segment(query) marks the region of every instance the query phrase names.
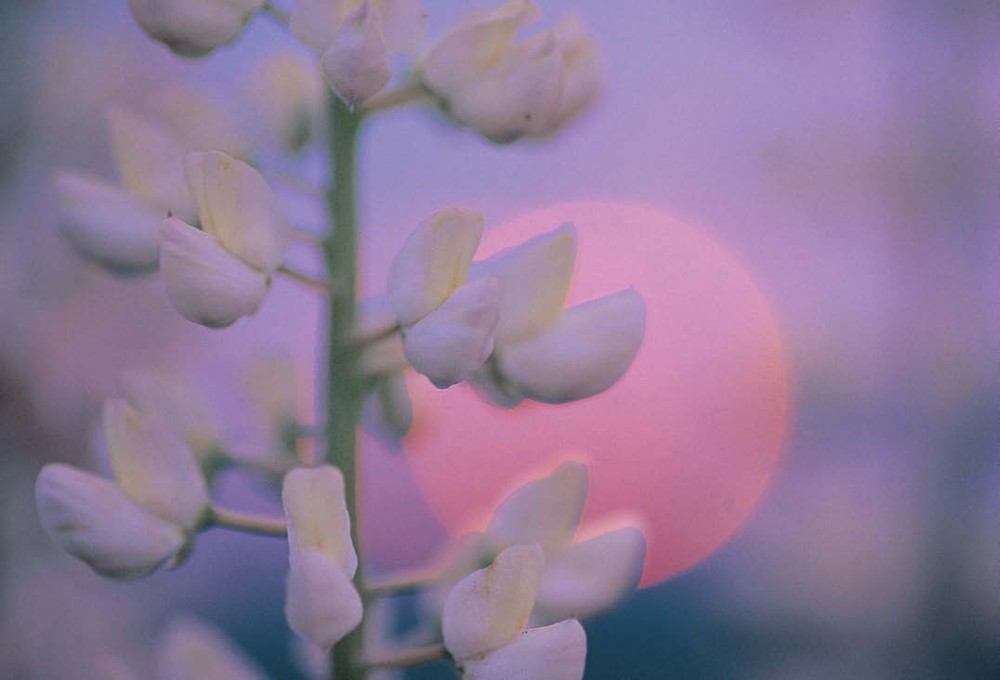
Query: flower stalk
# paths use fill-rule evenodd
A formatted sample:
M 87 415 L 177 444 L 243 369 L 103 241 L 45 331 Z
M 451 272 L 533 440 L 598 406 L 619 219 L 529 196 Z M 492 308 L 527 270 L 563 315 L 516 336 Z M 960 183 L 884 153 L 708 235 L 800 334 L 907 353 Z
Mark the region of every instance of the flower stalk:
M 327 434 L 327 461 L 340 469 L 344 478 L 346 503 L 351 520 L 351 538 L 361 559 L 363 548 L 359 539 L 358 524 L 356 427 L 359 420 L 364 390 L 364 383 L 354 342 L 356 321 L 358 253 L 357 184 L 357 145 L 362 116 L 349 108 L 331 91 L 327 97 L 329 114 L 328 146 L 330 169 L 327 205 L 331 225 L 323 249 L 330 280 L 337 294 L 329 298 L 326 412 Z M 331 655 L 333 680 L 365 680 L 368 676 L 361 659 L 364 623 L 332 647 Z M 363 568 L 360 562 L 354 578 L 356 589 L 363 591 Z

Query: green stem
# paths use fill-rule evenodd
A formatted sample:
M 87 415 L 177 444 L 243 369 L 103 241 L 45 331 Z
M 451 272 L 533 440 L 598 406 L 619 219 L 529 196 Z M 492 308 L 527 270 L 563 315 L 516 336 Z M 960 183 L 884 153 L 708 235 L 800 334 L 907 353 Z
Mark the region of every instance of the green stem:
M 323 247 L 330 282 L 337 293 L 329 298 L 326 419 L 327 427 L 327 461 L 337 466 L 344 476 L 347 508 L 351 518 L 351 537 L 360 558 L 354 583 L 360 592 L 364 590 L 362 557 L 364 553 L 359 537 L 358 527 L 356 426 L 359 419 L 363 394 L 363 382 L 354 341 L 356 320 L 358 249 L 357 190 L 356 183 L 358 135 L 362 117 L 348 108 L 330 91 L 328 95 L 329 123 L 328 139 L 331 174 L 327 197 L 331 229 Z M 332 648 L 331 655 L 333 680 L 366 680 L 367 672 L 362 662 L 363 623 Z

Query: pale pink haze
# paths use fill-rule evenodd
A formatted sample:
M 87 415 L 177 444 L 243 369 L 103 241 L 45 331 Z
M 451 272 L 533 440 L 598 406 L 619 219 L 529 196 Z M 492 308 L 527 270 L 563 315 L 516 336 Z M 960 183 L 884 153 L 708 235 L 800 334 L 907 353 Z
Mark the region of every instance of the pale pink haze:
M 508 490 L 526 477 L 546 473 L 570 450 L 586 451 L 591 473 L 590 494 L 582 525 L 610 516 L 640 518 L 649 547 L 641 585 L 655 584 L 700 562 L 722 545 L 753 512 L 779 462 L 789 412 L 788 377 L 783 345 L 769 304 L 749 273 L 727 249 L 699 230 L 646 208 L 607 203 L 574 203 L 538 210 L 486 234 L 479 254 L 481 258 L 572 220 L 579 230 L 579 254 L 569 304 L 586 301 L 632 285 L 645 299 L 648 310 L 646 338 L 633 367 L 621 382 L 597 397 L 557 407 L 527 402 L 512 411 L 503 411 L 479 401 L 465 384 L 439 392 L 421 377 L 410 378 L 415 394 L 415 424 L 403 447 L 416 479 L 434 512 L 453 534 L 481 527 Z

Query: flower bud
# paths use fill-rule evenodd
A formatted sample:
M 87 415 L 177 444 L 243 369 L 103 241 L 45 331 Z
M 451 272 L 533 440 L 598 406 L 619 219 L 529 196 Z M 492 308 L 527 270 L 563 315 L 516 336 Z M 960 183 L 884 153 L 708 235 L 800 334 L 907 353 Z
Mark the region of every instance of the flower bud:
M 211 678 L 221 680 L 263 680 L 266 676 L 246 654 L 216 629 L 194 619 L 184 617 L 176 619 L 169 624 L 158 642 L 155 657 L 156 676 L 158 680 L 194 680 L 198 678 Z
M 229 43 L 239 36 L 252 16 L 263 7 L 263 0 L 129 0 L 129 5 L 138 24 L 149 37 L 163 43 L 179 55 L 192 58 L 206 55 L 215 49 Z
M 335 92 L 349 107 L 354 108 L 381 90 L 391 79 L 391 65 L 379 14 L 372 7 L 371 3 L 366 1 L 357 10 L 347 17 L 341 28 L 334 37 L 332 42 L 322 54 L 320 60 L 321 68 L 325 78 Z
M 44 467 L 38 476 L 35 493 L 37 511 L 41 525 L 49 535 L 63 550 L 87 563 L 98 574 L 111 578 L 135 578 L 153 571 L 176 555 L 185 546 L 185 535 L 181 528 L 149 513 L 134 503 L 113 483 L 90 473 L 62 464 L 49 464 Z

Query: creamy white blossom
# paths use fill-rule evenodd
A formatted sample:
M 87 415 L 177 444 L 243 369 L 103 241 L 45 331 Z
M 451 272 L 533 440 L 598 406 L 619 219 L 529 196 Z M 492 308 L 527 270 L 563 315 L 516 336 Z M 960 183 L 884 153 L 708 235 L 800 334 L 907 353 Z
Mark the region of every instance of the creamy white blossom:
M 484 277 L 479 281 L 467 282 L 466 278 L 483 231 L 483 219 L 480 214 L 464 209 L 453 208 L 437 212 L 418 226 L 396 256 L 389 273 L 388 290 L 392 305 L 402 329 L 405 356 L 416 370 L 425 375 L 439 387 L 447 387 L 464 379 L 481 366 L 493 350 L 493 335 L 499 320 L 500 291 L 494 278 Z
M 188 79 L 170 82 L 158 88 L 150 97 L 149 109 L 156 112 L 157 118 L 177 136 L 186 151 L 213 150 L 220 151 L 239 158 L 248 158 L 251 154 L 253 145 L 244 125 L 244 121 L 238 117 L 228 101 L 214 92 L 194 85 Z
M 381 90 L 391 79 L 391 55 L 415 50 L 419 45 L 425 31 L 426 15 L 419 0 L 298 0 L 291 14 L 290 29 L 304 45 L 320 51 L 320 65 L 325 78 L 338 96 L 350 106 L 356 106 Z
M 157 418 L 175 433 L 181 437 L 198 459 L 204 463 L 213 456 L 218 455 L 222 446 L 222 436 L 211 407 L 203 395 L 174 373 L 160 369 L 144 369 L 127 372 L 121 382 L 122 395 L 138 411 Z
M 288 227 L 282 206 L 264 178 L 252 167 L 221 152 L 195 152 L 185 158 L 186 177 L 198 206 L 202 230 L 175 218 L 167 219 L 160 227 L 160 263 L 168 295 L 173 305 L 185 318 L 205 326 L 218 328 L 230 325 L 240 318 L 255 313 L 269 289 L 271 277 L 284 260 Z
M 145 575 L 171 560 L 183 551 L 208 511 L 210 503 L 206 483 L 192 453 L 176 435 L 154 418 L 147 417 L 122 400 L 109 400 L 105 405 L 102 419 L 110 462 L 117 484 L 96 475 L 63 464 L 51 464 L 43 467 L 36 484 L 36 503 L 41 524 L 60 547 L 85 562 L 99 574 L 112 578 L 130 578 Z
M 121 274 L 142 274 L 156 269 L 159 258 L 157 235 L 160 222 L 170 213 L 191 220 L 195 213 L 193 200 L 183 178 L 183 146 L 174 134 L 160 123 L 117 108 L 108 111 L 108 125 L 113 159 L 120 183 L 116 184 L 87 174 L 74 171 L 60 171 L 54 176 L 57 197 L 64 216 L 62 224 L 64 234 L 79 254 L 113 272 Z
M 472 266 L 469 278 L 488 277 L 499 280 L 501 293 L 500 316 L 495 335 L 495 346 L 489 360 L 471 379 L 481 395 L 499 406 L 512 407 L 526 397 L 546 403 L 561 403 L 589 397 L 604 391 L 624 375 L 640 348 L 645 330 L 645 304 L 636 291 L 628 289 L 567 309 L 563 307 L 572 277 L 577 245 L 575 226 L 567 224 Z
M 129 5 L 138 24 L 149 37 L 163 43 L 176 53 L 186 57 L 201 57 L 239 37 L 248 22 L 264 5 L 264 0 L 129 0 Z
M 442 616 L 442 631 L 445 645 L 466 678 L 473 680 L 500 680 L 504 678 L 530 678 L 542 680 L 579 680 L 583 675 L 586 653 L 586 638 L 582 626 L 574 619 L 568 619 L 551 626 L 528 629 L 529 622 L 545 565 L 544 551 L 537 545 L 515 545 L 501 552 L 489 567 L 473 572 L 457 583 L 446 600 Z
M 246 84 L 247 94 L 268 135 L 280 139 L 283 146 L 294 152 L 302 150 L 313 137 L 322 117 L 323 89 L 322 80 L 313 64 L 298 53 L 288 50 L 271 54 L 256 65 L 249 75 Z
M 417 71 L 421 83 L 438 98 L 444 109 L 455 121 L 498 143 L 507 143 L 523 137 L 539 137 L 553 133 L 579 114 L 595 99 L 600 87 L 600 73 L 597 48 L 577 17 L 571 16 L 560 21 L 554 29 L 522 40 L 515 39 L 520 30 L 541 16 L 532 0 L 512 0 L 492 10 L 474 12 L 430 48 L 421 58 Z
M 288 526 L 289 558 L 290 569 L 287 583 L 286 616 L 292 631 L 327 650 L 357 626 L 362 619 L 362 602 L 352 580 L 358 567 L 357 555 L 351 539 L 350 522 L 345 499 L 344 479 L 339 470 L 328 465 L 318 467 L 294 469 L 285 476 L 282 495 Z
M 263 680 L 267 677 L 247 655 L 217 629 L 195 619 L 184 617 L 173 620 L 161 634 L 154 651 L 155 680 Z

